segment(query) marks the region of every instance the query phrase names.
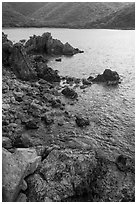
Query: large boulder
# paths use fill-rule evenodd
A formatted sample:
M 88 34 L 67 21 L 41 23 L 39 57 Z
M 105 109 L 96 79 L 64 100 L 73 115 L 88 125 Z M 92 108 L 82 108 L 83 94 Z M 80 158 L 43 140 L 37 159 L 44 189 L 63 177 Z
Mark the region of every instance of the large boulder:
M 134 200 L 135 190 L 134 173 L 128 169 L 124 170 L 119 169 L 119 165 L 116 164 L 115 161 L 111 161 L 104 157 L 102 151 L 101 155 L 94 151 L 92 146 L 91 148 L 75 149 L 76 145 L 75 148 L 57 149 L 53 149 L 43 161 L 39 170 L 33 175 L 27 176 L 27 181 L 28 187 L 27 192 L 28 202 L 44 202 L 44 200 L 48 198 L 48 200 L 59 202 L 72 201 L 70 202 L 79 201 L 102 202 L 119 202 L 123 201 L 128 202 L 133 202 Z M 118 159 L 118 163 L 121 162 L 121 158 Z M 125 166 L 125 157 L 123 162 Z
M 64 150 L 54 150 L 50 152 L 46 159 L 42 162 L 40 171 L 40 175 L 38 174 L 33 175 L 28 177 L 27 180 L 28 186 L 27 195 L 30 202 L 44 201 L 45 197 L 47 197 L 52 200 L 55 201 L 63 201 L 68 198 L 77 195 L 81 195 L 87 190 L 88 186 L 89 177 L 92 177 L 92 172 L 96 165 L 95 152 L 91 150 L 90 152 L 85 151 L 81 152 L 77 150 L 66 149 Z
M 32 174 L 37 168 L 41 161 L 41 157 L 39 155 L 38 157 L 35 149 L 27 149 L 23 148 L 25 149 L 16 149 L 16 151 L 12 154 L 5 149 L 2 150 L 2 185 L 3 201 L 6 202 L 14 202 L 18 196 L 19 193 L 22 188 L 23 180 L 24 178 L 30 174 Z
M 113 82 L 117 82 L 118 85 L 120 78 L 117 72 L 115 71 L 113 71 L 109 69 L 104 69 L 106 70 L 102 73 L 104 74 L 99 74 L 99 75 L 91 81 L 96 82 L 107 82 L 112 81 Z

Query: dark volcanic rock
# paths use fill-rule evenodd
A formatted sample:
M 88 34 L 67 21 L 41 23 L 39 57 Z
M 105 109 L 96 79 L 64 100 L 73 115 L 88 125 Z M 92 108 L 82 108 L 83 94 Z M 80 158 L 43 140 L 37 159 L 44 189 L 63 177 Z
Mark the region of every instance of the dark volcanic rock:
M 70 87 L 67 87 L 63 89 L 62 92 L 63 95 L 68 98 L 75 99 L 79 96 L 78 95 L 74 90 L 69 88 Z
M 90 124 L 90 122 L 88 118 L 85 118 L 80 116 L 76 116 L 76 120 L 75 120 L 77 125 L 80 127 L 82 127 L 86 126 Z
M 116 71 L 112 71 L 109 69 L 104 69 L 106 70 L 102 73 L 104 74 L 99 74 L 99 75 L 91 81 L 96 82 L 105 82 L 114 81 L 118 83 L 119 83 L 120 78 L 117 72 Z

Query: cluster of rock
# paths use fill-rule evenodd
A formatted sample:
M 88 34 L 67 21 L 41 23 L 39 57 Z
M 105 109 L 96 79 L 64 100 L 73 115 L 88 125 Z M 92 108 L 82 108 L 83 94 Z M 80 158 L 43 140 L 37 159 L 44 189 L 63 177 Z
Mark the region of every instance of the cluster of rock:
M 19 78 L 23 80 L 35 80 L 39 78 L 42 78 L 53 82 L 60 81 L 60 78 L 57 71 L 54 71 L 52 68 L 48 67 L 46 63 L 47 61 L 43 59 L 43 57 L 39 55 L 34 57 L 30 56 L 31 55 L 28 56 L 26 48 L 20 43 L 13 44 L 12 42 L 8 40 L 6 35 L 3 32 L 2 35 L 2 61 L 4 65 L 6 65 L 10 66 L 12 70 L 16 75 Z
M 83 53 L 83 51 L 82 51 L 77 48 L 73 48 L 68 42 L 64 44 L 59 40 L 55 39 L 52 38 L 51 33 L 47 32 L 48 33 L 45 33 L 41 36 L 37 36 L 35 35 L 31 37 L 30 38 L 25 44 L 25 47 L 27 51 L 27 53 L 41 53 L 46 54 L 51 56 L 52 55 L 62 55 L 71 56 L 78 53 Z
M 61 115 L 65 114 L 67 121 L 69 121 L 68 114 L 64 107 L 64 105 L 56 95 L 55 89 L 56 87 L 42 79 L 37 82 L 24 82 L 16 78 L 16 75 L 7 72 L 3 74 L 3 116 L 2 120 L 3 126 L 3 138 L 2 142 L 3 150 L 3 201 L 18 202 L 39 202 L 72 201 L 92 201 L 96 202 L 105 201 L 134 201 L 134 161 L 130 158 L 120 155 L 112 162 L 98 155 L 95 149 L 89 144 L 76 140 L 69 139 L 69 145 L 62 145 L 57 136 L 52 140 L 52 134 L 49 135 L 43 130 L 47 130 L 56 123 L 55 119 L 49 112 L 54 109 L 61 112 Z M 74 119 L 78 127 L 85 127 L 91 124 L 87 118 L 80 116 L 76 116 Z M 45 138 L 47 142 L 43 142 Z
M 78 95 L 73 88 L 68 87 L 71 83 L 80 86 L 81 81 L 83 86 L 91 86 L 90 80 L 84 79 L 81 80 L 73 77 L 59 77 L 58 72 L 46 66 L 46 59 L 40 54 L 33 56 L 25 54 L 27 52 L 41 52 L 45 51 L 44 43 L 46 38 L 53 49 L 56 43 L 60 46 L 60 42 L 53 40 L 49 34 L 44 34 L 43 37 L 35 37 L 31 39 L 26 47 L 20 44 L 14 44 L 8 40 L 6 35 L 3 34 L 3 63 L 2 94 L 3 98 L 2 113 L 2 143 L 3 163 L 2 190 L 4 202 L 50 202 L 81 201 L 91 201 L 95 202 L 108 201 L 114 202 L 125 201 L 134 201 L 134 196 L 135 192 L 134 185 L 134 160 L 123 155 L 119 155 L 113 162 L 98 154 L 98 150 L 93 147 L 90 142 L 83 142 L 71 132 L 69 138 L 69 131 L 65 133 L 66 127 L 72 123 L 72 127 L 77 129 L 86 128 L 90 125 L 90 120 L 82 115 L 72 116 L 66 109 L 67 104 L 62 101 L 66 98 L 70 101 L 78 100 Z M 64 79 L 68 86 L 62 88 L 52 82 L 58 82 Z M 55 51 L 48 48 L 48 54 L 55 54 L 59 48 Z M 32 41 L 35 45 L 30 49 Z M 35 50 L 36 46 L 39 49 Z

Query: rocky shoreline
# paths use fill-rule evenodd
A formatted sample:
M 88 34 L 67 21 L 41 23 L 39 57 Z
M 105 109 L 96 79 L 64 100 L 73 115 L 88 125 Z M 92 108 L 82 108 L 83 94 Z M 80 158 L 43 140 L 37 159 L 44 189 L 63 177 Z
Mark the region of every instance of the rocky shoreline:
M 135 199 L 135 172 L 134 159 L 123 155 L 118 155 L 114 161 L 108 159 L 88 141 L 84 140 L 79 140 L 70 126 L 83 129 L 90 125 L 89 119 L 84 116 L 70 114 L 66 107 L 67 105 L 63 98 L 67 98 L 69 104 L 77 103 L 79 97 L 76 90 L 77 88 L 84 89 L 93 84 L 91 83 L 104 83 L 107 85 L 119 86 L 120 80 L 118 73 L 107 69 L 102 74 L 94 78 L 91 76 L 87 79 L 81 79 L 65 76 L 60 76 L 58 72 L 47 66 L 47 60 L 49 56 L 60 56 L 64 55 L 71 56 L 75 54 L 84 53 L 77 48 L 73 48 L 69 43 L 64 44 L 58 40 L 53 39 L 50 33 L 46 33 L 41 36 L 33 36 L 25 43 L 23 42 L 14 44 L 8 40 L 6 35 L 3 32 L 2 39 L 2 61 L 3 65 L 2 70 L 2 95 L 3 99 L 2 110 L 2 145 L 3 161 L 2 179 L 3 201 L 6 202 L 63 202 L 67 201 L 110 202 L 133 202 Z

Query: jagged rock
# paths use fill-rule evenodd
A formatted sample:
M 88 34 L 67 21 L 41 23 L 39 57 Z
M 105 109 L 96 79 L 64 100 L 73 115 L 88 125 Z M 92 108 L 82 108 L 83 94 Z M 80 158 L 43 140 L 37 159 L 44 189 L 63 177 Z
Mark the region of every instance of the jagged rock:
M 120 78 L 117 72 L 116 71 L 112 71 L 109 69 L 105 69 L 105 72 L 104 70 L 103 74 L 100 75 L 100 74 L 95 78 L 91 81 L 96 82 L 103 82 L 116 81 L 118 84 L 120 79 Z
M 51 33 L 47 32 L 48 33 L 45 33 L 41 36 L 37 36 L 35 35 L 31 37 L 30 38 L 26 43 L 25 46 L 27 50 L 28 53 L 44 53 L 50 55 L 73 55 L 77 53 L 81 53 L 81 52 L 77 47 L 76 49 L 72 47 L 69 43 L 63 44 L 60 40 L 54 39 L 52 38 Z
M 27 180 L 28 186 L 27 195 L 29 199 L 29 201 L 43 201 L 45 197 L 47 197 L 52 200 L 55 201 L 62 201 L 65 199 L 79 194 L 82 195 L 88 185 L 88 180 L 91 175 L 92 178 L 92 172 L 96 165 L 95 153 L 91 150 L 90 152 L 81 152 L 77 150 L 66 149 L 64 150 L 54 150 L 50 152 L 46 159 L 42 162 L 40 171 L 40 175 L 38 174 L 33 175 L 28 177 Z
M 13 45 L 13 43 L 7 39 L 7 37 L 3 32 L 2 37 L 2 61 L 4 65 L 9 65 L 11 66 L 14 73 L 20 78 L 24 80 L 27 80 L 36 78 L 36 73 L 32 66 L 32 65 L 28 56 L 27 55 L 23 45 L 21 43 L 17 43 Z
M 11 139 L 10 139 L 7 137 L 2 137 L 2 147 L 6 148 L 4 149 L 8 149 L 12 148 L 12 143 Z
M 76 116 L 76 120 L 75 120 L 77 125 L 80 127 L 83 127 L 89 125 L 90 123 L 89 119 L 84 117 L 78 116 Z
M 17 43 L 13 45 L 12 51 L 10 56 L 10 60 L 9 60 L 12 67 L 13 72 L 20 78 L 24 80 L 29 80 L 34 79 L 38 76 L 37 75 L 33 67 L 32 66 L 31 62 L 29 58 L 26 53 L 25 49 L 24 49 L 23 45 L 19 44 L 21 43 Z
M 77 99 L 78 98 L 78 94 L 72 89 L 71 89 L 68 87 L 67 87 L 63 89 L 61 93 L 66 97 L 69 98 L 73 99 Z
M 38 154 L 36 152 L 34 149 L 16 149 L 16 151 L 12 154 L 6 150 L 4 148 L 2 151 L 2 183 L 3 197 L 3 201 L 8 202 L 14 202 L 18 196 L 19 193 L 22 187 L 22 182 L 24 178 L 25 177 L 34 172 L 37 168 L 41 161 L 41 157 L 36 155 Z
M 12 51 L 13 43 L 7 39 L 7 35 L 5 35 L 2 31 L 2 63 L 5 65 L 9 65 L 9 59 Z
M 66 42 L 63 48 L 63 54 L 66 55 L 72 55 L 76 54 L 76 50 L 67 42 L 67 44 Z

